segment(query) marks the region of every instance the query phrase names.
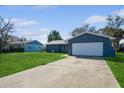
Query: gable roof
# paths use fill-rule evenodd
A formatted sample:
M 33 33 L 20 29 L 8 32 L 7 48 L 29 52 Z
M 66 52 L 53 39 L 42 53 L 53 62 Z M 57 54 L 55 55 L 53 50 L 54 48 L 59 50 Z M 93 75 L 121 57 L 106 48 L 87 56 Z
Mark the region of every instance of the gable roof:
M 32 44 L 39 45 L 43 45 L 43 44 L 36 40 L 34 40 L 30 42 L 25 43 L 28 44 Z
M 67 41 L 61 40 L 55 40 L 50 42 L 49 42 L 45 45 L 62 45 L 67 44 Z
M 85 32 L 81 33 L 81 34 L 68 39 L 67 40 L 67 41 L 78 37 L 84 34 L 89 34 L 102 37 L 111 39 L 115 39 L 115 38 L 101 34 L 98 34 L 90 32 Z

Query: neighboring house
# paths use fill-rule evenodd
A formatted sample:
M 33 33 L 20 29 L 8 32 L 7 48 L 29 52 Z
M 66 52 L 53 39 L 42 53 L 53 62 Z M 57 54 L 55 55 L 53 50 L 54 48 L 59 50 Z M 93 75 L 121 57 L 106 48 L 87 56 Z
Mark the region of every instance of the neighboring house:
M 19 41 L 19 38 L 15 36 L 11 35 L 8 35 L 6 43 L 6 46 L 3 47 L 3 52 L 9 52 L 10 50 L 10 44 L 11 42 L 15 42 Z
M 47 43 L 46 46 L 46 51 L 49 52 L 64 52 L 62 53 L 67 52 L 68 49 L 67 48 L 68 43 L 66 41 L 62 40 L 55 40 L 57 41 L 52 41 Z
M 43 51 L 44 49 L 44 45 L 39 42 L 36 40 L 32 41 L 22 41 L 12 42 L 10 45 L 10 49 L 11 51 L 15 51 L 18 52 L 16 51 L 23 52 L 34 52 Z
M 115 39 L 104 35 L 96 34 L 88 32 L 85 32 L 79 35 L 74 37 L 67 40 L 66 43 L 64 43 L 62 44 L 68 46 L 68 53 L 69 55 L 78 56 L 99 56 L 110 57 L 114 57 L 115 55 L 115 51 L 113 47 L 112 48 L 112 44 L 111 40 L 113 39 Z M 62 49 L 58 47 L 62 45 L 60 41 L 59 43 L 61 44 L 55 44 L 59 41 L 55 42 L 55 40 L 53 43 L 51 42 L 47 44 L 47 51 L 50 52 L 53 50 L 56 52 L 56 51 L 58 52 Z M 68 40 L 68 44 L 67 42 Z

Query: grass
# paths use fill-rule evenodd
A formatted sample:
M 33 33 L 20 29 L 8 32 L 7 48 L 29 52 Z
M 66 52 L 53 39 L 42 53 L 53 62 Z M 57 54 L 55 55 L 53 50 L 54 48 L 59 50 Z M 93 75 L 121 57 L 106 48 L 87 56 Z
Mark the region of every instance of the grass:
M 114 75 L 118 82 L 119 82 L 120 86 L 124 88 L 124 53 L 117 53 L 115 58 L 105 58 L 107 62 L 107 63 L 109 66 Z
M 64 58 L 63 53 L 44 53 L 38 52 L 35 52 L 31 53 L 12 53 L 4 54 L 0 54 L 0 77 L 2 77 L 15 73 L 26 70 L 27 69 L 29 69 L 40 65 L 44 65 L 51 62 L 59 60 Z

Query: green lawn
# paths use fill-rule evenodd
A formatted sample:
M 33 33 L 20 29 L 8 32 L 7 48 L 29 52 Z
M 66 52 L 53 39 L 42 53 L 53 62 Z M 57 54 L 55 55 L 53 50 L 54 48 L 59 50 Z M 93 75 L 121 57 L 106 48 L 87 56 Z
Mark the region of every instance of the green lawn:
M 15 73 L 28 69 L 41 65 L 44 65 L 50 62 L 56 61 L 64 58 L 63 54 L 64 55 L 65 54 L 59 53 L 47 53 L 43 52 L 45 53 L 37 52 L 34 52 L 30 53 L 12 53 L 4 54 L 0 54 L 0 77 L 6 76 L 11 74 Z
M 105 58 L 107 62 L 107 63 L 109 66 L 111 70 L 116 78 L 120 85 L 120 86 L 124 88 L 124 53 L 117 53 L 115 58 Z

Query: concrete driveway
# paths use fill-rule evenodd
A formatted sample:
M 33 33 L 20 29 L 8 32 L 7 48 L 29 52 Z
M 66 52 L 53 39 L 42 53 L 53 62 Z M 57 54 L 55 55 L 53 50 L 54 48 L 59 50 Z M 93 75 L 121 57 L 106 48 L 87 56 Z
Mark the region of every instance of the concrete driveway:
M 71 57 L 71 56 L 62 60 L 55 62 L 47 64 L 47 65 L 36 67 L 32 69 L 28 70 L 12 75 L 2 78 L 0 78 L 0 87 L 27 87 L 43 87 L 47 88 L 47 87 L 51 88 L 55 87 L 70 88 L 79 88 L 88 87 L 92 88 L 99 87 L 105 88 L 105 87 L 109 88 L 110 87 L 119 87 L 118 83 L 117 82 L 109 69 L 105 61 L 101 58 L 91 58 Z

